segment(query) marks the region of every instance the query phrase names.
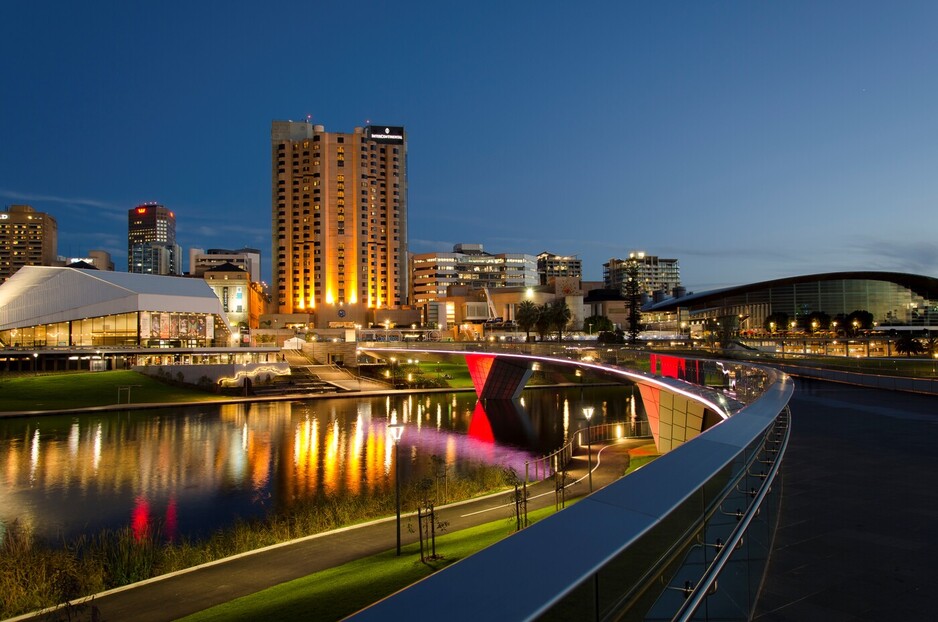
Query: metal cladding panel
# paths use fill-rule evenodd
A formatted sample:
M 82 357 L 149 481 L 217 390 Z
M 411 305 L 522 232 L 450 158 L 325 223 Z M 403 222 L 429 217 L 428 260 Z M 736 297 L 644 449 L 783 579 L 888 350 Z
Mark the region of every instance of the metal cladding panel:
M 502 358 L 496 358 L 491 366 L 483 390 L 479 396 L 483 399 L 518 399 L 526 383 L 533 373 L 531 366 L 528 362 Z
M 225 317 L 220 302 L 210 287 L 203 280 L 120 273 L 103 273 L 70 268 L 26 266 L 0 287 L 0 330 L 144 310 L 210 313 Z

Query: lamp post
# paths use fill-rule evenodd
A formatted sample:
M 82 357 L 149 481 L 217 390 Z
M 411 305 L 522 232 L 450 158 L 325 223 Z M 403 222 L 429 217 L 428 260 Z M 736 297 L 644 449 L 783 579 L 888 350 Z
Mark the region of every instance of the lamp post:
M 591 450 L 590 427 L 590 421 L 595 409 L 592 406 L 583 408 L 583 413 L 587 421 L 586 432 L 587 430 L 588 460 L 588 476 L 590 493 L 593 491 L 591 470 Z
M 400 490 L 400 471 L 399 448 L 399 443 L 404 431 L 404 424 L 392 424 L 387 427 L 388 432 L 393 440 L 395 448 L 395 480 L 396 502 L 396 553 L 399 557 L 401 553 L 401 513 Z

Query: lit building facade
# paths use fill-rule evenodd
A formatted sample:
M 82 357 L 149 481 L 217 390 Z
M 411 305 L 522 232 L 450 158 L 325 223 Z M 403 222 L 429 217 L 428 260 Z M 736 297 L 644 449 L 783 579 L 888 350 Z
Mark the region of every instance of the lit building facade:
M 158 203 L 147 203 L 128 210 L 128 272 L 144 274 L 165 275 L 182 275 L 182 255 L 180 247 L 176 243 L 176 222 L 174 213 Z
M 183 279 L 161 276 L 60 267 L 26 266 L 0 286 L 0 347 L 46 348 L 51 347 L 224 347 L 230 344 L 231 329 L 218 297 L 202 279 Z
M 848 316 L 857 311 L 868 312 L 872 317 L 871 328 L 883 330 L 896 329 L 938 330 L 938 279 L 926 276 L 887 272 L 839 272 L 792 277 L 693 294 L 671 299 L 643 308 L 643 315 L 660 321 L 685 322 L 693 328 L 711 322 L 730 323 L 732 330 L 758 332 L 813 332 L 813 327 L 805 325 L 806 319 L 821 314 L 829 318 Z M 765 328 L 770 316 L 783 313 L 790 321 L 789 325 Z
M 210 249 L 206 250 L 194 248 L 189 251 L 189 273 L 193 276 L 203 276 L 206 272 L 227 264 L 232 264 L 241 268 L 249 274 L 252 282 L 259 284 L 262 280 L 261 251 L 253 248 L 243 248 L 235 250 L 221 249 Z
M 91 250 L 86 257 L 71 257 L 66 260 L 66 265 L 74 264 L 79 262 L 83 262 L 90 265 L 99 270 L 110 271 L 114 271 L 115 267 L 109 252 L 101 250 Z
M 308 122 L 274 121 L 271 129 L 272 167 L 272 313 L 286 314 L 301 313 L 314 314 L 317 328 L 368 322 L 377 309 L 399 307 L 407 303 L 407 143 L 404 128 L 379 126 L 356 128 L 353 133 L 326 132 L 323 126 Z
M 0 284 L 9 278 L 23 266 L 53 266 L 57 260 L 57 224 L 54 218 L 27 205 L 11 205 L 4 211 L 0 211 Z
M 549 283 L 550 279 L 561 277 L 574 277 L 580 279 L 582 278 L 582 261 L 576 256 L 561 256 L 546 252 L 542 252 L 537 257 L 537 270 L 541 285 L 545 285 Z
M 258 328 L 260 315 L 264 312 L 264 295 L 261 285 L 253 281 L 249 273 L 240 266 L 230 263 L 225 263 L 205 271 L 200 275 L 215 293 L 219 300 L 231 326 L 241 328 Z
M 611 259 L 603 265 L 604 289 L 614 289 L 624 292 L 625 284 L 628 280 L 627 267 L 631 261 L 635 261 L 638 266 L 639 279 L 641 286 L 641 291 L 649 296 L 658 291 L 663 291 L 669 293 L 680 286 L 680 274 L 679 261 L 675 259 L 660 258 L 656 256 L 648 255 L 643 252 L 631 252 L 628 259 Z
M 531 287 L 539 284 L 536 256 L 514 253 L 492 254 L 485 252 L 481 244 L 457 244 L 452 253 L 428 253 L 412 255 L 410 263 L 412 288 L 411 297 L 412 304 L 422 308 L 428 303 L 446 298 L 448 288 L 454 286 L 473 288 Z

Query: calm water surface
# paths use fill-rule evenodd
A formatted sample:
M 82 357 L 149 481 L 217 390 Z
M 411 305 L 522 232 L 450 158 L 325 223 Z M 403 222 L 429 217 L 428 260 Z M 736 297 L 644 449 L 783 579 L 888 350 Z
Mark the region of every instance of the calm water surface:
M 443 457 L 452 472 L 461 473 L 478 464 L 508 466 L 523 474 L 526 461 L 554 450 L 582 425 L 582 406 L 596 407 L 595 423 L 629 419 L 629 387 L 558 390 L 543 389 L 527 390 L 520 402 L 477 401 L 474 393 L 431 394 L 360 399 L 327 399 L 292 402 L 221 405 L 0 420 L 0 536 L 13 519 L 29 525 L 40 536 L 59 540 L 125 526 L 141 532 L 158 523 L 167 537 L 205 535 L 240 518 L 260 517 L 271 511 L 282 511 L 299 502 L 339 495 L 366 495 L 393 490 L 394 448 L 386 430 L 389 423 L 406 424 L 400 448 L 402 483 L 412 482 L 434 473 L 430 456 Z

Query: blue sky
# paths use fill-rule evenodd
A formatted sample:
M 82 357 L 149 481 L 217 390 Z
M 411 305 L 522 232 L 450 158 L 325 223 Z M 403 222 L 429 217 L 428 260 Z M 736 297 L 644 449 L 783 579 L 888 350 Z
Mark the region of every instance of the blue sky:
M 797 274 L 858 269 L 938 274 L 938 36 L 938 2 L 283 2 L 266 6 L 253 2 L 37 2 L 0 4 L 0 204 L 27 203 L 58 218 L 60 255 L 79 255 L 103 247 L 125 269 L 127 209 L 145 201 L 159 201 L 177 213 L 177 236 L 182 247 L 260 247 L 267 275 L 270 255 L 270 121 L 311 117 L 331 131 L 348 131 L 367 122 L 404 125 L 409 135 L 409 234 L 413 253 L 450 249 L 454 243 L 483 243 L 488 251 L 578 254 L 588 279 L 601 279 L 603 261 L 637 250 L 680 260 L 684 284 L 694 291 Z

